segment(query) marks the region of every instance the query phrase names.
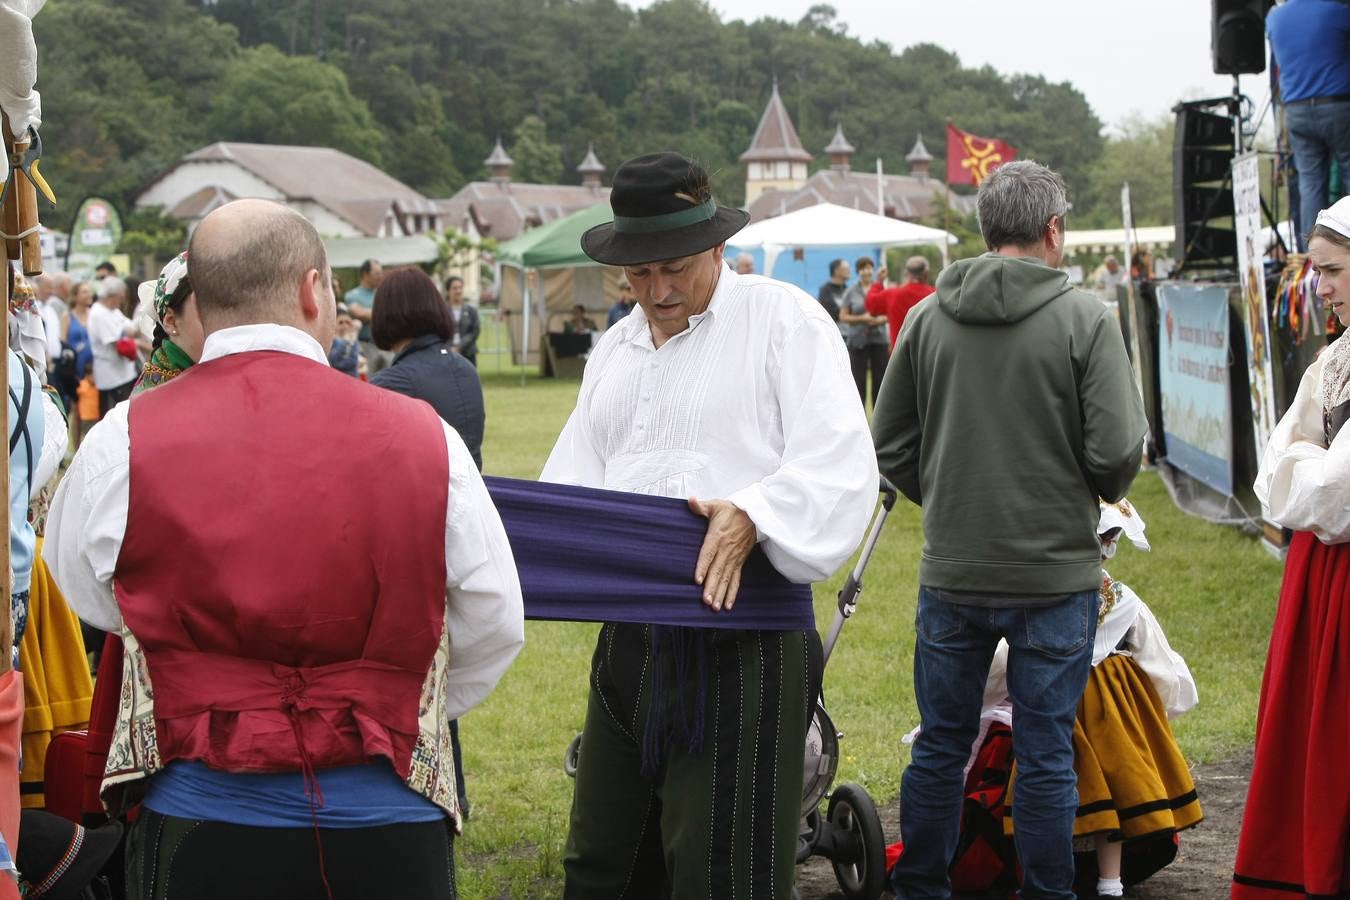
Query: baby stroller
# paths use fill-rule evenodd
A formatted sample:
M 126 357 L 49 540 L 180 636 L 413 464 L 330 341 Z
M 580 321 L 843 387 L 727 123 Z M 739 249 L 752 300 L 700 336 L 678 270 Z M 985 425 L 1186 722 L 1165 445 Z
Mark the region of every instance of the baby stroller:
M 832 787 L 839 761 L 839 733 L 825 710 L 823 698 L 818 698 L 805 745 L 802 814 L 802 828 L 798 839 L 797 863 L 818 855 L 831 860 L 841 891 L 850 900 L 878 900 L 886 884 L 886 844 L 875 803 L 860 785 L 845 783 Z M 881 482 L 881 503 L 873 519 L 858 561 L 840 591 L 836 614 L 823 643 L 823 660 L 826 665 L 845 622 L 856 610 L 863 573 L 878 540 L 885 521 L 897 500 L 897 490 L 883 478 Z M 582 736 L 578 733 L 564 753 L 564 772 L 575 778 Z M 828 802 L 823 818 L 819 805 L 828 796 Z
M 797 860 L 799 864 L 816 855 L 830 859 L 842 893 L 850 900 L 877 900 L 886 886 L 886 844 L 875 803 L 860 785 L 845 782 L 831 789 L 838 766 L 841 732 L 837 731 L 825 708 L 822 695 L 818 700 L 805 746 L 802 832 L 798 844 Z M 862 587 L 862 578 L 886 520 L 897 500 L 897 490 L 883 478 L 880 485 L 881 499 L 858 560 L 839 593 L 837 611 L 823 644 L 823 659 L 826 666 L 845 622 L 854 614 Z M 828 796 L 826 811 L 822 819 L 819 805 Z

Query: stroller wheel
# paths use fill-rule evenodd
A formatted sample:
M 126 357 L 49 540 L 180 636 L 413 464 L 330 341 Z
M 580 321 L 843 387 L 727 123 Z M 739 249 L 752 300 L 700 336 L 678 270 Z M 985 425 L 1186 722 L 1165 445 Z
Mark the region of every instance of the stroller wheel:
M 577 734 L 569 744 L 565 752 L 563 762 L 563 770 L 568 777 L 576 778 L 579 759 L 582 734 Z
M 832 861 L 837 880 L 844 895 L 851 900 L 878 900 L 885 886 L 885 842 L 878 814 L 875 805 L 866 791 L 856 784 L 844 783 L 835 788 L 828 804 L 827 819 L 838 831 L 846 833 L 856 845 L 856 852 L 836 855 Z

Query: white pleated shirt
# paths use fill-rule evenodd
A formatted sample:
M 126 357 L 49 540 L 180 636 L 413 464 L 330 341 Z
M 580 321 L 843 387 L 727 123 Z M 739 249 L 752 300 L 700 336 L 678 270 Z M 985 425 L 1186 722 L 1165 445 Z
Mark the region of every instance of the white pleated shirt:
M 1328 448 L 1323 420 L 1322 381 L 1329 350 L 1325 352 L 1305 371 L 1294 402 L 1278 424 L 1265 450 L 1254 488 L 1268 521 L 1294 530 L 1310 531 L 1327 544 L 1350 541 L 1350 425 L 1344 426 Z
M 740 276 L 724 265 L 707 311 L 690 318 L 689 328 L 656 348 L 641 306 L 603 334 L 589 356 L 578 401 L 545 466 L 540 480 L 672 497 L 729 500 L 749 515 L 770 562 L 789 580 L 803 583 L 827 579 L 857 548 L 877 499 L 879 478 L 870 432 L 838 329 L 816 300 L 795 287 L 760 276 Z
M 448 640 L 450 644 L 447 710 L 450 719 L 469 711 L 489 694 L 521 649 L 524 639 L 522 594 L 512 554 L 502 523 L 463 439 L 443 422 L 450 471 L 445 542 Z M 122 618 L 111 586 L 127 525 L 129 494 L 129 408 L 134 399 L 118 404 L 85 438 L 54 496 L 48 518 L 43 557 L 72 610 L 84 621 L 104 631 L 118 631 Z M 237 353 L 265 350 L 289 352 L 328 366 L 326 354 L 315 339 L 293 327 L 263 324 L 223 329 L 207 337 L 201 362 Z M 164 547 L 165 564 L 196 565 L 173 546 Z M 334 410 L 334 449 L 340 452 L 343 427 L 342 410 Z M 184 460 L 180 477 L 192 478 L 192 460 Z

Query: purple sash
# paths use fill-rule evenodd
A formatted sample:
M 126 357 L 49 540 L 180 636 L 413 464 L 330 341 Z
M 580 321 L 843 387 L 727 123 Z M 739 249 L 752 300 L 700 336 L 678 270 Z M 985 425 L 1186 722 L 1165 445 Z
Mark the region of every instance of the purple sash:
M 610 622 L 752 630 L 807 630 L 815 627 L 810 585 L 790 583 L 772 565 L 758 546 L 745 563 L 735 606 L 731 612 L 714 612 L 704 605 L 693 575 L 708 521 L 690 511 L 684 500 L 557 484 L 493 477 L 484 480 L 505 526 L 521 580 L 527 619 Z

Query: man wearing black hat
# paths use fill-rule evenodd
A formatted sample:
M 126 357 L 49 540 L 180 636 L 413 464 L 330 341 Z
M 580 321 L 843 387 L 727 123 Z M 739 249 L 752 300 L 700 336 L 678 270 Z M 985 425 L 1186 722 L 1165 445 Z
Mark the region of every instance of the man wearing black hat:
M 803 745 L 819 685 L 821 649 L 816 631 L 754 631 L 733 613 L 744 562 L 756 544 L 786 579 L 803 584 L 827 578 L 851 555 L 862 535 L 875 500 L 878 475 L 868 430 L 837 328 L 814 299 L 789 284 L 735 274 L 722 260 L 726 240 L 747 224 L 746 212 L 716 206 L 704 169 L 677 153 L 659 153 L 627 161 L 616 171 L 611 198 L 615 219 L 584 234 L 582 249 L 600 263 L 623 267 L 639 307 L 604 333 L 590 354 L 578 402 L 543 471 L 544 480 L 687 499 L 691 510 L 710 521 L 693 579 L 703 587 L 703 604 L 726 615 L 726 627 L 706 628 L 605 624 L 597 646 L 564 865 L 567 897 L 705 897 L 786 898 L 791 894 L 800 813 Z

